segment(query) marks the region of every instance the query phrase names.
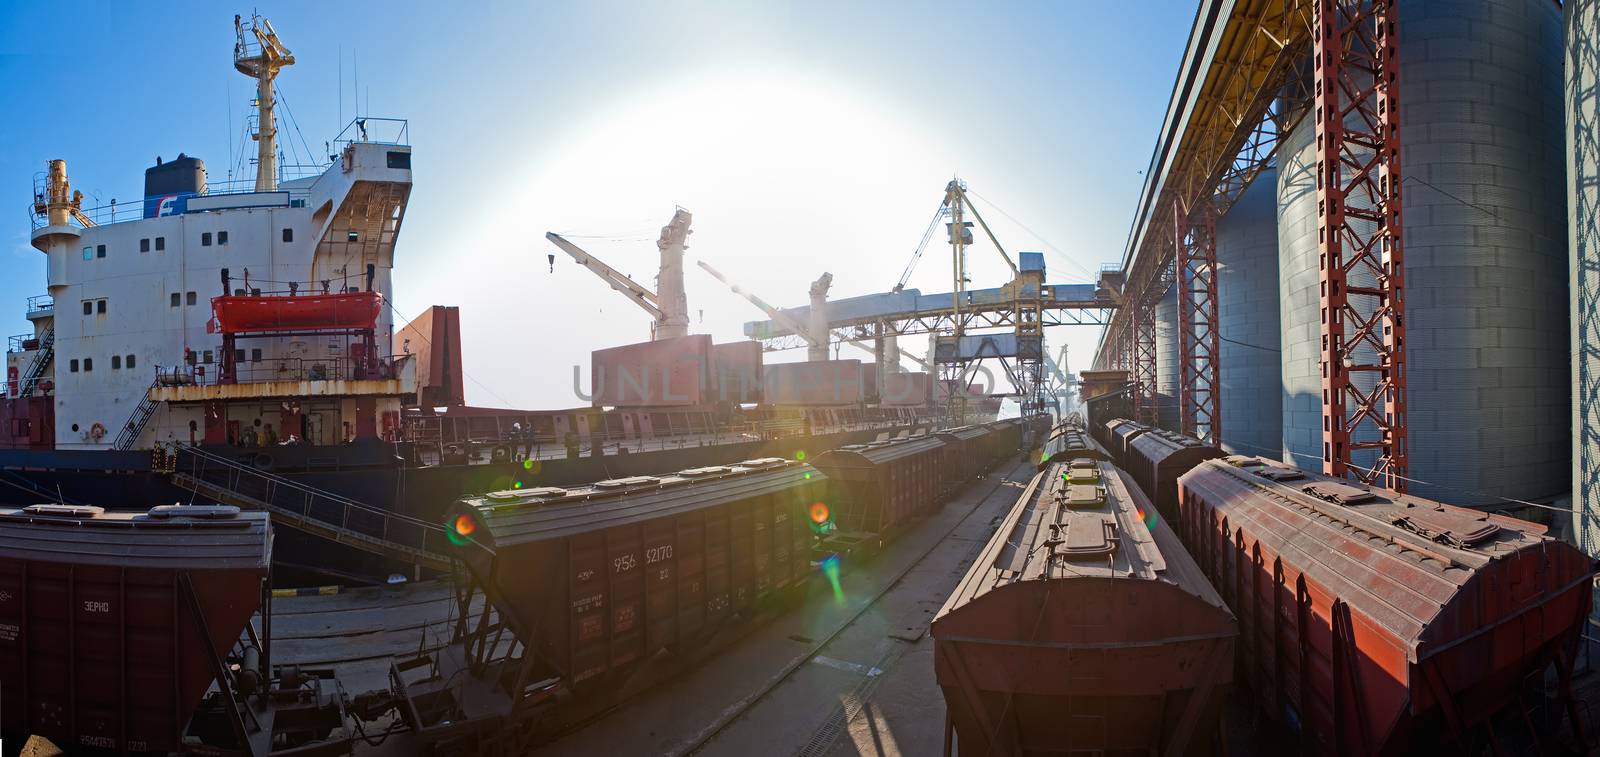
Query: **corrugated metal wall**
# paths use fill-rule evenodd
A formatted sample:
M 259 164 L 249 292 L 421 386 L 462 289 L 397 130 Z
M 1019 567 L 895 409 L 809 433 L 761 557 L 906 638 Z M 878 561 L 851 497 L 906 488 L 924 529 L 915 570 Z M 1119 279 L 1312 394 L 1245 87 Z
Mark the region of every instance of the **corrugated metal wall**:
M 1562 106 L 1561 9 L 1546 0 L 1432 0 L 1402 3 L 1400 20 L 1406 244 L 1411 478 L 1440 485 L 1413 484 L 1414 493 L 1462 504 L 1489 504 L 1499 496 L 1537 499 L 1567 490 L 1569 392 L 1562 128 L 1555 115 Z M 1298 464 L 1314 466 L 1320 455 L 1320 393 L 1314 187 L 1309 183 L 1310 120 L 1284 141 L 1279 189 L 1284 395 L 1284 445 Z
M 1177 286 L 1172 286 L 1162 298 L 1155 309 L 1155 336 L 1158 414 L 1158 425 L 1169 430 L 1179 430 L 1181 423 L 1179 415 L 1180 357 L 1177 300 Z
M 1566 106 L 1568 175 L 1567 192 L 1568 236 L 1571 282 L 1573 445 L 1572 481 L 1575 511 L 1572 526 L 1576 543 L 1591 555 L 1600 557 L 1600 91 L 1600 0 L 1567 0 L 1565 102 Z
M 1282 446 L 1282 367 L 1280 363 L 1280 330 L 1276 196 L 1278 172 L 1270 168 L 1258 176 L 1225 217 L 1216 223 L 1218 270 L 1218 309 L 1220 341 L 1221 422 L 1224 448 L 1233 453 L 1277 457 Z

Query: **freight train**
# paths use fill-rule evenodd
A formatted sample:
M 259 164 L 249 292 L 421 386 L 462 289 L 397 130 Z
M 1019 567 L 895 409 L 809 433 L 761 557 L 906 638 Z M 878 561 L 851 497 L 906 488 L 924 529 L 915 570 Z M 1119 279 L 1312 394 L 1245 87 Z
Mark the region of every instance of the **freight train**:
M 846 559 L 834 537 L 843 532 L 885 544 L 970 480 L 1049 432 L 1048 419 L 1011 420 L 837 450 L 810 461 L 764 458 L 661 475 L 615 478 L 577 487 L 517 487 L 459 500 L 447 509 L 451 549 L 463 568 L 453 640 L 435 652 L 394 662 L 388 688 L 349 696 L 332 672 L 272 665 L 268 580 L 274 534 L 266 515 L 226 506 L 166 506 L 139 515 L 52 504 L 0 512 L 0 688 L 0 737 L 15 743 L 37 734 L 65 747 L 148 752 L 343 754 L 372 727 L 403 750 L 449 754 L 521 754 L 583 716 L 613 706 L 630 680 L 648 661 L 673 660 L 681 667 L 716 650 L 718 633 L 789 607 L 817 573 L 839 570 Z
M 934 622 L 936 673 L 951 714 L 947 724 L 966 754 L 1026 754 L 1085 749 L 1107 752 L 1200 751 L 1213 747 L 1215 714 L 1200 707 L 1174 728 L 1170 700 L 1144 700 L 1143 720 L 1132 682 L 1163 675 L 1169 697 L 1237 681 L 1282 733 L 1308 752 L 1327 754 L 1401 754 L 1442 744 L 1464 752 L 1495 735 L 1486 727 L 1490 716 L 1521 699 L 1553 669 L 1561 704 L 1581 744 L 1583 722 L 1571 690 L 1573 654 L 1589 609 L 1597 565 L 1577 549 L 1547 536 L 1538 524 L 1353 484 L 1260 458 L 1235 455 L 1116 416 L 1086 429 L 1109 463 L 1082 452 L 1084 429 L 1065 423 L 1047 440 L 1042 468 Z M 1190 678 L 1201 658 L 1183 655 L 1172 626 L 1220 628 L 1219 606 L 1238 630 L 1227 642 L 1231 671 L 1200 682 Z M 1168 578 L 1123 565 L 1125 550 L 1181 568 Z M 1154 621 L 1147 606 L 1131 600 L 1156 588 L 1179 588 Z M 1122 583 L 1122 592 L 1095 598 L 1094 581 Z M 1090 629 L 1119 628 L 1114 642 L 1089 637 Z M 1082 515 L 1116 513 L 1116 530 Z M 1132 528 L 1121 515 L 1130 508 L 1143 515 Z M 1185 661 L 1151 670 L 1149 660 Z M 1090 418 L 1113 404 L 1090 403 Z M 1071 669 L 1088 675 L 1047 674 Z

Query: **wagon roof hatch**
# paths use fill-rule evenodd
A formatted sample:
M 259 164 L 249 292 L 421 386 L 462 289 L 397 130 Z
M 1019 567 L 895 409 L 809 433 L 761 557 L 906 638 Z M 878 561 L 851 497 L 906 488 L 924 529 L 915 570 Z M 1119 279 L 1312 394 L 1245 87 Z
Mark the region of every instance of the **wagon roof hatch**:
M 1354 505 L 1373 501 L 1376 497 L 1371 491 L 1350 485 L 1323 481 L 1319 481 L 1302 487 L 1302 491 L 1320 499 L 1341 505 Z
M 1500 526 L 1490 522 L 1486 514 L 1407 504 L 1405 508 L 1391 516 L 1392 524 L 1439 542 L 1462 548 L 1473 546 L 1491 538 L 1500 531 Z
M 1069 508 L 1080 509 L 1095 508 L 1105 503 L 1105 495 L 1100 486 L 1085 484 L 1071 484 L 1064 489 L 1062 500 Z
M 659 478 L 651 476 L 635 476 L 622 478 L 602 480 L 594 483 L 593 486 L 600 489 L 613 489 L 657 483 L 661 480 Z
M 1105 515 L 1086 513 L 1069 513 L 1063 520 L 1065 535 L 1061 542 L 1053 551 L 1054 555 L 1069 561 L 1082 561 L 1103 558 L 1115 552 L 1118 543 L 1115 520 Z

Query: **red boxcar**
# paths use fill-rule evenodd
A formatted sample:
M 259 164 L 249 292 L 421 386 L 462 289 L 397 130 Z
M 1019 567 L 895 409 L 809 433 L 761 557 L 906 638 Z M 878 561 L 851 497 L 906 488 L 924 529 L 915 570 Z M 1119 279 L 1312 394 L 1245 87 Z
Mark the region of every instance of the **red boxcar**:
M 1194 754 L 1210 750 L 1227 684 L 1231 681 L 1237 627 L 1234 618 L 1165 522 L 1140 517 L 1150 507 L 1117 469 L 1102 461 L 1070 472 L 1065 464 L 1052 464 L 1035 476 L 932 623 L 934 669 L 962 755 L 1031 755 L 1076 753 L 1111 755 Z
M 822 500 L 826 478 L 808 465 L 773 457 L 725 466 L 694 469 L 663 477 L 645 476 L 598 482 L 588 487 L 569 490 L 550 487 L 509 490 L 458 501 L 449 512 L 457 533 L 468 535 L 458 553 L 517 638 L 534 650 L 538 675 L 560 678 L 571 688 L 594 679 L 624 680 L 638 663 L 671 646 L 692 646 L 708 638 L 737 613 L 752 610 L 778 591 L 801 584 L 809 575 L 811 505 Z
M 70 752 L 80 747 L 159 753 L 181 751 L 183 733 L 215 675 L 214 667 L 239 639 L 242 629 L 260 607 L 271 558 L 272 534 L 266 513 L 242 513 L 231 507 L 163 506 L 146 513 L 107 513 L 96 507 L 38 505 L 22 509 L 0 509 L 0 731 L 8 741 L 29 734 L 44 736 Z
M 1436 749 L 1453 738 L 1459 750 L 1471 729 L 1514 698 L 1525 680 L 1553 663 L 1563 681 L 1570 674 L 1571 654 L 1589 610 L 1594 563 L 1574 547 L 1545 536 L 1542 525 L 1360 486 L 1253 457 L 1231 457 L 1204 462 L 1179 479 L 1181 528 L 1191 552 L 1241 619 L 1241 670 L 1265 709 L 1305 736 L 1313 751 L 1331 754 L 1403 754 Z
M 1152 428 L 1128 438 L 1126 456 L 1121 466 L 1130 473 L 1143 492 L 1155 505 L 1161 516 L 1171 521 L 1178 517 L 1177 490 L 1177 479 L 1204 460 L 1221 457 L 1225 454 L 1218 448 L 1206 445 L 1196 439 L 1165 430 Z

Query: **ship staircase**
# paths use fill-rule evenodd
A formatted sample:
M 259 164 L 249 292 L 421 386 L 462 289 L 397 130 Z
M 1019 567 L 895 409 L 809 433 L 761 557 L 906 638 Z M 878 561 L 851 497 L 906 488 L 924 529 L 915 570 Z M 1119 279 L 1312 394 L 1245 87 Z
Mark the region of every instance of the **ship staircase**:
M 152 397 L 160 379 L 156 378 L 151 384 L 132 413 L 127 423 L 122 427 L 113 443 L 113 449 L 120 451 L 126 451 L 132 448 L 150 419 L 153 415 L 158 404 Z
M 49 328 L 43 333 L 37 353 L 29 365 L 20 385 L 19 397 L 29 397 L 42 380 L 46 370 L 52 362 L 54 353 L 54 328 Z
M 269 513 L 273 522 L 332 541 L 408 564 L 448 572 L 451 560 L 444 554 L 448 539 L 443 527 L 348 499 L 187 444 L 178 448 L 177 463 L 171 477 L 174 484 L 204 500 Z

